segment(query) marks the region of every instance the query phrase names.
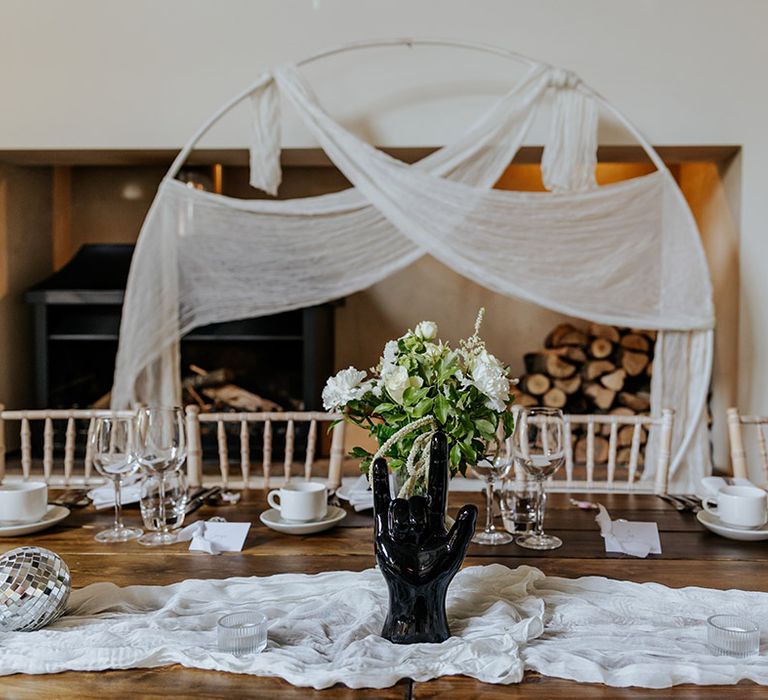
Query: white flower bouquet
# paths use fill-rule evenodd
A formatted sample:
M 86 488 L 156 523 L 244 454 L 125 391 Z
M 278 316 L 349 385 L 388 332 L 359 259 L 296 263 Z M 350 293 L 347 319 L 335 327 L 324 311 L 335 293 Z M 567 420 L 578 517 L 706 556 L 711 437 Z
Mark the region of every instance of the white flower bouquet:
M 467 467 L 475 464 L 484 456 L 487 443 L 499 435 L 510 436 L 513 428 L 512 414 L 508 410 L 511 403 L 509 371 L 495 356 L 488 352 L 479 334 L 484 310 L 480 309 L 473 334 L 455 350 L 437 339 L 437 324 L 424 320 L 400 338 L 387 342 L 378 366 L 370 370 L 371 376 L 353 367 L 342 370 L 328 380 L 323 392 L 325 410 L 343 410 L 348 421 L 366 428 L 376 439 L 380 448 L 375 455 L 361 447 L 355 447 L 350 455 L 361 459 L 361 470 L 367 474 L 374 457 L 387 457 L 390 469 L 400 476 L 402 497 L 423 491 L 430 436 L 438 429 L 446 433 L 449 441 L 451 477 L 457 473 L 466 474 Z

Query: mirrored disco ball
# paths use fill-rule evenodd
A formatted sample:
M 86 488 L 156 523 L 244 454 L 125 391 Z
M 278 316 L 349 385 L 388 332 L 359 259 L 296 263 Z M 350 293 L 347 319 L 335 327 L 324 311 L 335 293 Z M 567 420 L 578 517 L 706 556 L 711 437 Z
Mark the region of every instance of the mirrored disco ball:
M 10 551 L 0 557 L 0 632 L 23 631 L 31 631 L 39 629 L 54 621 L 64 613 L 71 589 L 70 572 L 65 562 L 55 553 L 43 548 L 31 546 L 24 546 Z

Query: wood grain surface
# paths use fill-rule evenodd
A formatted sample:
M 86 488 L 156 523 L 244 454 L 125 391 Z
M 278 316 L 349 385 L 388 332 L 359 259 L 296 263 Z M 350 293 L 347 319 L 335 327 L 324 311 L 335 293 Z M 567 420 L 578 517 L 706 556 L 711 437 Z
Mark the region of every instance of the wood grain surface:
M 333 570 L 362 570 L 374 565 L 370 517 L 349 517 L 359 527 L 341 527 L 311 536 L 289 536 L 270 531 L 257 518 L 266 505 L 263 491 L 249 491 L 237 506 L 201 509 L 191 517 L 197 519 L 220 515 L 231 521 L 248 521 L 253 523 L 243 551 L 216 556 L 189 552 L 187 543 L 158 548 L 147 548 L 132 542 L 112 546 L 95 542 L 94 533 L 111 523 L 111 511 L 76 510 L 61 524 L 34 536 L 0 539 L 0 553 L 24 545 L 40 545 L 59 553 L 69 565 L 75 588 L 99 581 L 110 581 L 119 585 L 146 584 L 164 585 L 190 578 L 219 578 L 292 572 L 312 573 Z M 659 524 L 663 553 L 641 560 L 619 555 L 606 555 L 593 512 L 572 507 L 569 494 L 552 494 L 549 501 L 545 528 L 564 539 L 563 548 L 550 552 L 531 552 L 512 544 L 499 547 L 471 546 L 465 566 L 498 562 L 511 567 L 522 565 L 536 566 L 549 575 L 569 577 L 596 575 L 640 582 L 655 581 L 672 587 L 701 586 L 726 589 L 765 590 L 768 583 L 768 546 L 764 543 L 742 543 L 723 539 L 706 531 L 690 513 L 679 513 L 658 497 L 646 495 L 596 494 L 572 497 L 603 503 L 615 519 L 654 521 Z M 341 686 L 322 691 L 294 687 L 276 679 L 172 667 L 34 676 L 18 675 L 0 678 L 0 698 L 174 697 L 364 698 L 480 698 L 639 697 L 748 697 L 768 695 L 767 690 L 746 682 L 736 687 L 681 686 L 660 691 L 610 688 L 527 674 L 523 683 L 515 686 L 492 686 L 464 677 L 447 677 L 422 684 L 405 680 L 388 689 L 355 691 Z M 480 494 L 451 494 L 453 509 L 465 502 L 480 504 Z M 125 522 L 139 522 L 138 508 L 129 506 L 124 509 Z

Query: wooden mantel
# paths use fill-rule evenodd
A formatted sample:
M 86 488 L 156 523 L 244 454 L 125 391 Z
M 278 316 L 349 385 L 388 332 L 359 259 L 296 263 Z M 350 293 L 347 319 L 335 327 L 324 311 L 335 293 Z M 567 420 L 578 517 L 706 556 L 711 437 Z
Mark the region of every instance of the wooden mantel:
M 178 151 L 171 149 L 57 149 L 43 150 L 0 150 L 0 163 L 24 166 L 169 166 Z M 740 152 L 740 145 L 715 145 L 705 146 L 689 145 L 685 146 L 654 146 L 666 164 L 707 161 L 726 164 Z M 248 151 L 244 149 L 200 149 L 193 152 L 188 160 L 188 165 L 205 165 L 246 166 L 248 162 Z M 282 165 L 290 167 L 329 166 L 333 164 L 320 148 L 291 148 L 282 150 Z M 641 162 L 649 160 L 642 148 L 636 145 L 611 145 L 598 148 L 598 161 L 603 162 Z M 437 147 L 382 148 L 387 153 L 405 162 L 415 162 L 435 151 Z M 525 146 L 520 149 L 513 160 L 514 164 L 528 164 L 541 162 L 542 146 Z

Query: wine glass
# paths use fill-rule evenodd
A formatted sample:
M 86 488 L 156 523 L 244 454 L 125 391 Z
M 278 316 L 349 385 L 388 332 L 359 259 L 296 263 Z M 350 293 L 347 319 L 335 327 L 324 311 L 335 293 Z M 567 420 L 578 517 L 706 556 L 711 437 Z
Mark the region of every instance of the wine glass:
M 121 489 L 123 480 L 138 470 L 135 435 L 135 421 L 131 418 L 104 416 L 95 418 L 90 440 L 93 464 L 98 473 L 113 481 L 115 496 L 115 518 L 113 526 L 97 533 L 95 539 L 100 542 L 123 542 L 140 537 L 144 532 L 138 527 L 126 527 L 122 522 L 121 499 Z
M 138 461 L 149 475 L 155 475 L 159 478 L 158 495 L 157 531 L 140 537 L 139 543 L 150 546 L 162 545 L 175 543 L 176 537 L 167 524 L 166 504 L 166 475 L 181 468 L 186 456 L 186 433 L 183 409 L 177 407 L 149 407 L 138 410 Z
M 506 477 L 513 463 L 513 459 L 509 452 L 507 442 L 497 438 L 487 442 L 485 454 L 473 468 L 474 472 L 485 481 L 486 499 L 486 520 L 485 529 L 473 537 L 472 542 L 479 544 L 490 545 L 506 544 L 512 541 L 513 537 L 504 531 L 496 529 L 493 519 L 493 509 L 494 505 L 493 498 L 495 481 Z
M 543 526 L 546 498 L 545 480 L 556 472 L 565 461 L 564 442 L 564 433 L 565 427 L 563 415 L 559 409 L 533 407 L 521 409 L 518 413 L 512 439 L 512 447 L 514 459 L 536 482 L 539 494 L 538 503 L 538 511 L 534 531 L 520 536 L 516 539 L 516 543 L 525 548 L 540 550 L 556 549 L 563 544 L 559 538 L 544 533 Z

